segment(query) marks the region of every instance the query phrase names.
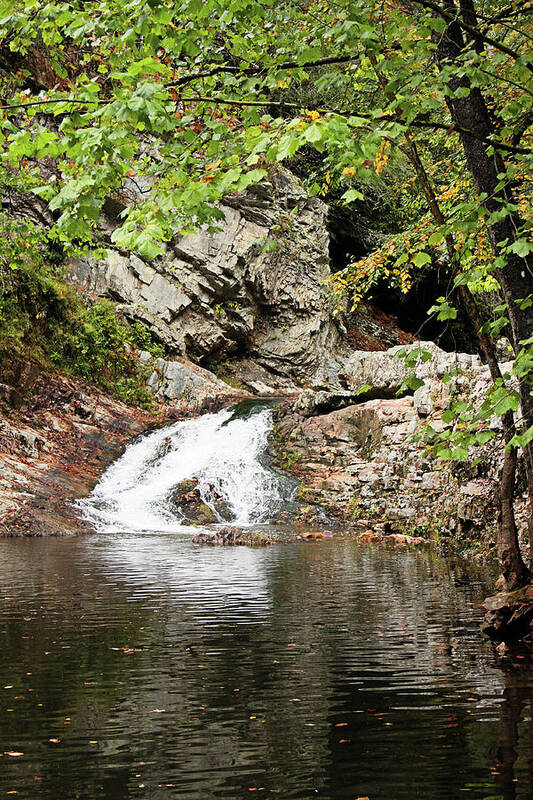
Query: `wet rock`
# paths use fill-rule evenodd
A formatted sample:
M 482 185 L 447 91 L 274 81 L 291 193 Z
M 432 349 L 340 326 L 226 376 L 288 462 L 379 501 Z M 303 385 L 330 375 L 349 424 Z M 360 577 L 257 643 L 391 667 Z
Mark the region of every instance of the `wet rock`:
M 495 641 L 507 643 L 516 641 L 529 642 L 533 647 L 533 586 L 529 585 L 511 592 L 501 592 L 486 599 L 483 605 L 487 612 L 481 627 L 482 631 L 490 638 Z
M 211 487 L 209 491 L 210 498 L 210 505 L 201 497 L 196 479 L 181 481 L 172 492 L 171 500 L 176 509 L 187 521 L 199 524 L 210 524 L 225 520 L 230 521 L 233 515 L 225 500 Z
M 395 533 L 389 534 L 385 534 L 375 530 L 369 530 L 364 532 L 357 537 L 357 541 L 364 544 L 374 544 L 378 543 L 396 546 L 425 545 L 429 545 L 430 541 L 422 537 L 409 536 L 404 534 Z
M 193 538 L 193 543 L 214 546 L 240 546 L 261 547 L 279 543 L 280 540 L 265 532 L 258 530 L 245 530 L 227 526 L 214 531 L 202 531 Z
M 329 530 L 325 530 L 323 531 L 311 531 L 305 532 L 299 535 L 298 534 L 298 538 L 305 541 L 314 541 L 327 539 L 331 539 L 334 535 L 333 531 Z
M 357 541 L 364 544 L 368 544 L 381 543 L 384 537 L 381 533 L 369 530 L 362 533 L 357 537 Z

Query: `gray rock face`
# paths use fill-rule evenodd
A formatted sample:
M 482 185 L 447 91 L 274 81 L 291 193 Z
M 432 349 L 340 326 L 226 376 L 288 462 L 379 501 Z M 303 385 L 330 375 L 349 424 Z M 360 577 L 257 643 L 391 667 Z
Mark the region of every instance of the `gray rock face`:
M 207 228 L 169 243 L 165 255 L 148 264 L 135 255 L 109 250 L 105 261 L 79 260 L 71 265 L 71 277 L 91 292 L 117 301 L 126 315 L 147 324 L 172 353 L 187 356 L 198 362 L 224 361 L 227 357 L 246 356 L 272 373 L 300 380 L 311 378 L 320 371 L 327 351 L 338 339 L 337 326 L 330 318 L 326 281 L 329 271 L 325 204 L 307 194 L 299 182 L 287 171 L 278 171 L 271 179 L 227 199 L 222 207 L 225 217 L 217 232 L 209 233 Z
M 474 355 L 444 351 L 432 342 L 418 342 L 404 346 L 396 346 L 384 351 L 354 351 L 346 361 L 345 369 L 348 385 L 355 390 L 366 384 L 370 385 L 375 390 L 385 393 L 397 391 L 409 374 L 414 373 L 419 379 L 432 381 L 439 380 L 447 373 L 459 371 L 466 376 L 484 371 L 480 358 Z M 405 361 L 401 356 L 402 350 L 412 355 L 416 362 L 413 368 L 407 367 Z M 431 358 L 423 360 L 424 352 L 431 354 Z
M 233 388 L 217 378 L 210 372 L 190 362 L 182 360 L 168 360 L 161 358 L 153 358 L 149 353 L 141 352 L 140 357 L 142 362 L 148 366 L 149 370 L 148 386 L 156 398 L 161 401 L 165 401 L 175 406 L 193 409 L 199 408 L 206 402 L 225 397 L 229 399 L 247 396 L 247 392 Z

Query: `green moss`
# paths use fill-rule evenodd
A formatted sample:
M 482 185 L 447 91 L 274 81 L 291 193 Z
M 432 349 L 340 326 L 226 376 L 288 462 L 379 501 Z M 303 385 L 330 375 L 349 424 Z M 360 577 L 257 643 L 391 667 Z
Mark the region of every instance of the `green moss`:
M 35 361 L 45 368 L 53 367 L 65 374 L 80 376 L 123 401 L 149 408 L 154 402 L 146 386 L 146 369 L 140 362 L 134 350 L 139 349 L 147 350 L 155 356 L 164 355 L 163 347 L 153 341 L 148 329 L 140 323 L 130 325 L 118 314 L 113 304 L 106 301 L 88 304 L 77 290 L 67 284 L 60 267 L 49 262 L 30 258 L 21 260 L 7 273 L 2 269 L 0 303 L 0 367 L 21 359 Z

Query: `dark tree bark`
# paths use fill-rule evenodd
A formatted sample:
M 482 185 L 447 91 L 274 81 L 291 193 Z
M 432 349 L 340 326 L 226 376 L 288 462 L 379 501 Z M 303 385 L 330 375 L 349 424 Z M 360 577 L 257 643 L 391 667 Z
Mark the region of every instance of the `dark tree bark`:
M 467 77 L 460 74 L 460 56 L 466 46 L 477 46 L 476 37 L 472 36 L 470 43 L 465 40 L 464 27 L 456 21 L 451 21 L 444 32 L 437 37 L 437 60 L 440 67 L 457 64 L 458 74 L 450 79 L 448 86 L 453 94 L 460 88 L 470 89 L 466 97 L 451 96 L 447 101 L 452 120 L 462 130 L 471 131 L 472 135 L 465 133 L 460 134 L 468 168 L 472 176 L 476 191 L 487 198 L 482 203 L 489 213 L 500 211 L 503 205 L 514 204 L 512 188 L 508 185 L 501 187 L 499 176 L 506 171 L 503 158 L 497 150 L 489 156 L 487 145 L 479 140 L 490 138 L 496 132 L 484 97 L 478 88 L 471 87 Z M 508 309 L 514 353 L 518 355 L 521 341 L 530 337 L 533 331 L 533 306 L 527 308 L 519 302 L 533 294 L 533 256 L 521 257 L 513 253 L 507 253 L 505 268 L 496 269 L 496 274 Z M 510 453 L 506 456 L 501 491 L 503 540 L 500 549 L 505 555 L 505 568 L 514 587 L 529 580 L 529 573 L 522 560 L 516 539 L 516 528 L 505 511 L 512 502 L 512 489 L 514 482 L 510 475 L 514 473 L 513 458 Z M 524 224 L 516 210 L 501 219 L 491 221 L 487 228 L 494 256 L 501 256 L 500 247 L 503 242 L 513 243 Z M 449 14 L 464 21 L 470 29 L 478 24 L 473 0 L 460 0 L 457 7 L 455 0 L 442 0 L 442 8 Z M 533 560 L 533 455 L 533 444 L 524 448 L 524 456 L 530 505 L 529 527 L 530 551 Z M 533 400 L 531 382 L 522 378 L 519 383 L 524 429 L 533 424 Z
M 521 556 L 513 504 L 517 459 L 517 452 L 515 447 L 505 451 L 498 495 L 498 557 L 507 589 L 512 590 L 523 585 L 530 576 Z M 493 340 L 486 334 L 481 333 L 483 322 L 474 298 L 466 286 L 462 285 L 458 289 L 458 295 L 476 331 L 479 352 L 485 356 L 493 381 L 503 379 L 496 353 Z M 446 222 L 414 141 L 407 133 L 406 140 L 406 151 L 413 165 L 425 196 L 431 213 L 437 224 L 442 225 Z M 504 442 L 506 447 L 516 432 L 513 413 L 509 411 L 503 416 Z M 456 259 L 453 237 L 449 233 L 446 237 L 447 250 L 453 274 L 458 274 L 454 268 Z

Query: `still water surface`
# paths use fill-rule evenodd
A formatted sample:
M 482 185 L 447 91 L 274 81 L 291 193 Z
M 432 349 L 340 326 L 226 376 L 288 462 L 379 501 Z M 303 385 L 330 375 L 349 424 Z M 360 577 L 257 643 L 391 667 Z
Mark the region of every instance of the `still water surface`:
M 490 650 L 478 632 L 483 585 L 464 585 L 454 570 L 432 554 L 364 548 L 352 542 L 296 543 L 263 549 L 194 547 L 188 536 L 168 534 L 96 535 L 64 540 L 0 540 L 0 796 L 20 800 L 129 800 L 134 798 L 196 800 L 268 797 L 333 800 L 380 800 L 474 798 L 533 798 L 533 682 L 495 669 Z

